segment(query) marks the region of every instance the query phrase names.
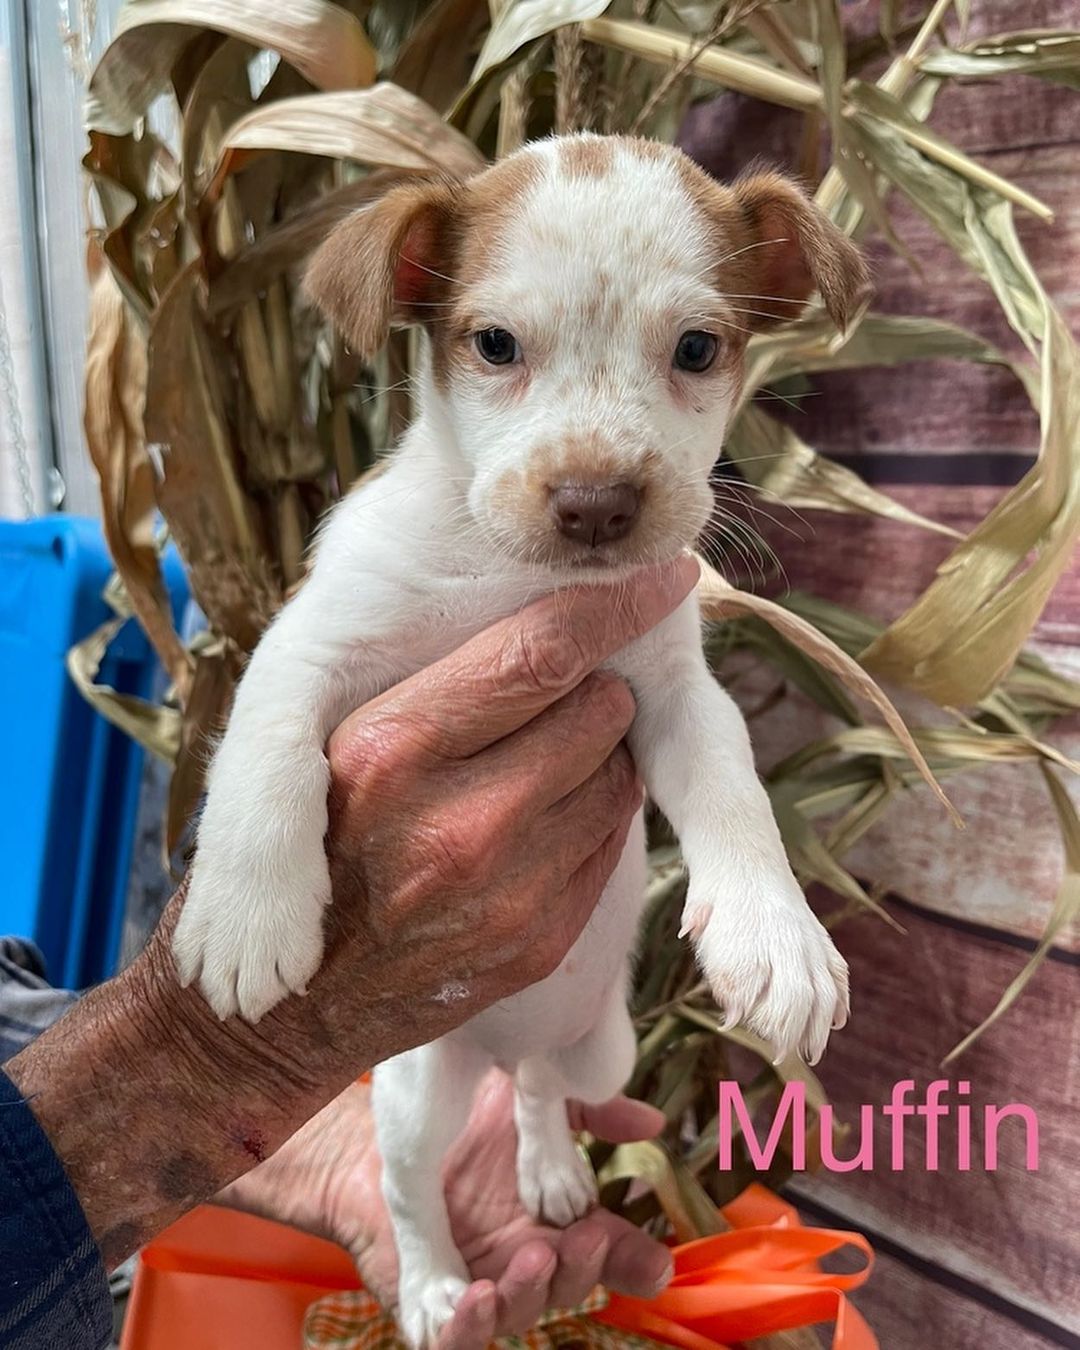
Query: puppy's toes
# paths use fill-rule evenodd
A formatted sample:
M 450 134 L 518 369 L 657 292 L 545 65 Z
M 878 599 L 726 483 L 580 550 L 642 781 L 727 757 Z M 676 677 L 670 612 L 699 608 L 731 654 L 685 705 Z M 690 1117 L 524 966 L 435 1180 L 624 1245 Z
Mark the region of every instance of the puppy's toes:
M 431 1350 L 444 1326 L 450 1321 L 459 1302 L 469 1286 L 468 1278 L 448 1272 L 430 1276 L 422 1281 L 410 1281 L 399 1290 L 399 1319 L 404 1337 L 413 1350 Z

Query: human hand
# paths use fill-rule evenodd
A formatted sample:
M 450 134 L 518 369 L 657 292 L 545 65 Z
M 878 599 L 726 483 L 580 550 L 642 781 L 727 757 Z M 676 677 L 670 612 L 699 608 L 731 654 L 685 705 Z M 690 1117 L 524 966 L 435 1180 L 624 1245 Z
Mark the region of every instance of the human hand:
M 624 1294 L 648 1298 L 667 1285 L 672 1272 L 669 1251 L 625 1220 L 601 1208 L 563 1230 L 535 1222 L 522 1208 L 517 1192 L 514 1162 L 516 1141 L 510 1080 L 496 1069 L 482 1084 L 467 1127 L 446 1162 L 447 1200 L 455 1240 L 475 1280 L 442 1333 L 437 1350 L 483 1350 L 495 1336 L 523 1333 L 534 1324 L 547 1308 L 576 1306 L 598 1282 Z M 393 1305 L 397 1284 L 397 1261 L 390 1223 L 380 1191 L 380 1171 L 367 1086 L 354 1085 L 329 1104 L 264 1164 L 238 1180 L 217 1197 L 217 1202 L 275 1219 L 338 1242 L 353 1255 L 366 1288 L 388 1306 Z M 570 1106 L 575 1125 L 613 1143 L 652 1137 L 663 1126 L 663 1114 L 646 1104 L 621 1097 L 601 1106 Z
M 271 1056 L 284 1043 L 312 1062 L 321 1082 L 332 1060 L 342 1088 L 359 1070 L 445 1033 L 489 1005 L 545 977 L 558 965 L 583 928 L 621 852 L 642 792 L 622 739 L 635 713 L 632 695 L 616 677 L 595 668 L 671 611 L 692 587 L 698 567 L 688 560 L 637 576 L 618 588 L 589 587 L 547 598 L 486 630 L 447 657 L 356 710 L 331 736 L 327 750 L 331 774 L 328 850 L 334 899 L 327 913 L 326 954 L 304 1000 L 286 999 L 253 1029 Z

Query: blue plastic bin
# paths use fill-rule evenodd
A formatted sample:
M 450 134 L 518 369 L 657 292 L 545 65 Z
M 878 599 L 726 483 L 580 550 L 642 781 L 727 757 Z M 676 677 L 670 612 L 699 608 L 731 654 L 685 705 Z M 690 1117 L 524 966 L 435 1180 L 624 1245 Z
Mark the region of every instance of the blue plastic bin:
M 82 698 L 65 670 L 67 649 L 112 616 L 101 592 L 113 568 L 97 522 L 56 515 L 28 522 L 0 522 L 0 710 L 7 739 L 0 782 L 0 932 L 32 938 L 44 952 L 51 982 L 73 988 L 85 987 L 114 973 L 120 947 L 143 760 L 141 748 L 97 714 Z M 99 678 L 121 691 L 149 698 L 159 669 L 151 648 L 133 619 L 122 628 L 104 658 Z M 176 554 L 166 559 L 165 575 L 175 610 L 185 602 L 186 583 Z

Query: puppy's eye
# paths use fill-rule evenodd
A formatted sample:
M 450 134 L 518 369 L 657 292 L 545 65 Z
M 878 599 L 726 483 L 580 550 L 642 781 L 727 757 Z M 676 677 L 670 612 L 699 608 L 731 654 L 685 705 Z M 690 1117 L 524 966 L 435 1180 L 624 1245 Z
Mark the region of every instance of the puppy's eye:
M 517 341 L 511 333 L 501 328 L 492 328 L 479 331 L 474 335 L 477 349 L 484 360 L 493 365 L 504 365 L 513 363 L 519 357 L 519 349 Z
M 690 372 L 700 373 L 705 371 L 713 364 L 718 350 L 718 342 L 714 335 L 701 330 L 689 330 L 680 337 L 672 362 L 677 368 Z

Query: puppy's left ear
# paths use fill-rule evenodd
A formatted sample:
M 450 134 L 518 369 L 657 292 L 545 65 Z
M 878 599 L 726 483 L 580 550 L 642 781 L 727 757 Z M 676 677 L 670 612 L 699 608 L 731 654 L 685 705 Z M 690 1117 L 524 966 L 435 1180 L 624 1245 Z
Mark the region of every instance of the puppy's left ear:
M 870 289 L 869 271 L 859 250 L 792 181 L 775 172 L 757 173 L 732 187 L 750 232 L 749 246 L 737 256 L 743 274 L 752 277 L 753 308 L 764 311 L 766 317 L 752 315 L 750 326 L 762 330 L 798 316 L 804 303 L 814 291 L 819 292 L 831 318 L 842 331 Z

